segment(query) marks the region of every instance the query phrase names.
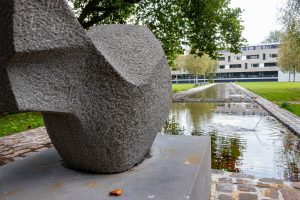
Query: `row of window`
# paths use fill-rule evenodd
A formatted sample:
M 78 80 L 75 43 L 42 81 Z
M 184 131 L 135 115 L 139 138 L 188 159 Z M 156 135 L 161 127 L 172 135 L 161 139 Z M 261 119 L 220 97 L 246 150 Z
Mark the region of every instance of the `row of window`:
M 276 62 L 272 62 L 270 63 L 264 63 L 263 67 L 276 67 L 277 65 L 277 63 Z M 238 68 L 242 68 L 242 64 L 232 64 L 230 65 L 229 66 L 230 69 Z M 258 63 L 251 63 L 251 67 L 253 68 L 258 67 L 261 65 Z M 220 65 L 219 68 L 221 69 L 225 69 L 225 65 Z M 245 69 L 248 69 L 248 63 L 245 63 Z
M 248 55 L 246 56 L 246 60 L 259 59 L 260 57 L 260 55 L 258 54 L 256 55 Z M 233 59 L 236 60 L 242 60 L 242 56 L 236 55 L 238 56 L 233 56 Z M 277 58 L 278 56 L 278 54 L 269 54 L 269 57 L 272 58 Z M 225 61 L 225 57 L 223 56 L 224 57 L 219 57 L 218 60 L 221 61 Z M 263 56 L 263 60 L 266 60 L 266 55 L 265 53 L 261 56 Z M 231 62 L 231 56 L 228 56 L 228 62 Z
M 279 48 L 279 44 L 271 44 L 273 45 L 268 45 L 252 46 L 243 47 L 239 50 L 242 51 L 247 51 L 256 50 L 271 49 L 275 49 Z M 223 50 L 219 51 L 219 53 L 225 53 L 230 51 L 227 50 Z
M 276 49 L 280 46 L 278 44 L 274 44 L 272 45 L 267 45 L 255 46 L 243 47 L 239 50 L 244 51 L 258 50 L 265 49 Z

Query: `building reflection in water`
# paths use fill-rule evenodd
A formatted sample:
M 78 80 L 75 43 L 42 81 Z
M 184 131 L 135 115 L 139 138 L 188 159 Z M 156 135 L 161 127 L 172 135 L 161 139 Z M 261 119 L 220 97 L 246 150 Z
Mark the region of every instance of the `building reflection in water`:
M 299 169 L 300 163 L 300 140 L 271 116 L 257 104 L 248 103 L 173 103 L 168 120 L 162 130 L 163 134 L 184 135 L 200 136 L 207 135 L 211 137 L 212 153 L 212 168 L 235 172 L 240 172 L 254 175 L 260 177 L 284 178 L 288 180 L 299 181 L 300 179 Z

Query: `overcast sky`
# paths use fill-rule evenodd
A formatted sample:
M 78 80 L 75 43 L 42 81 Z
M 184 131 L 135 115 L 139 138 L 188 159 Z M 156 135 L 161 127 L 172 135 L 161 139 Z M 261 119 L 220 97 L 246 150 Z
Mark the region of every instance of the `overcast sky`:
M 249 45 L 261 43 L 264 39 L 269 33 L 270 31 L 275 30 L 280 30 L 281 28 L 280 24 L 278 23 L 277 19 L 279 15 L 279 9 L 283 4 L 286 0 L 231 0 L 231 7 L 239 7 L 244 10 L 242 15 L 243 23 L 245 29 L 243 35 L 247 40 Z

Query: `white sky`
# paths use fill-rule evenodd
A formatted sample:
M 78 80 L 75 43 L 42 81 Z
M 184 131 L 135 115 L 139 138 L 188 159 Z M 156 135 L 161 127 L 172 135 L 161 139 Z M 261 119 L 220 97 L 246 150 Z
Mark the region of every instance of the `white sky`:
M 231 7 L 240 7 L 243 11 L 242 16 L 243 24 L 245 28 L 243 34 L 244 38 L 246 38 L 248 42 L 247 43 L 251 45 L 261 43 L 269 33 L 271 31 L 276 30 L 280 30 L 281 27 L 277 19 L 280 15 L 279 10 L 285 1 L 286 0 L 231 0 Z

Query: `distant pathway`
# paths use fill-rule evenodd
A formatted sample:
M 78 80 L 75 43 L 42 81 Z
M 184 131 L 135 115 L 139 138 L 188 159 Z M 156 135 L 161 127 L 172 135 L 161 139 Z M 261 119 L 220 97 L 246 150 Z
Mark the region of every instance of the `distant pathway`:
M 208 84 L 203 86 L 199 86 L 195 88 L 190 89 L 185 91 L 183 91 L 176 93 L 173 94 L 173 101 L 179 100 L 186 97 L 186 96 L 191 95 L 198 92 L 202 91 L 211 87 L 217 84 L 213 83 L 212 84 Z
M 300 136 L 300 118 L 292 113 L 286 110 L 281 108 L 275 104 L 256 94 L 236 84 L 232 84 L 236 87 L 245 93 L 249 96 L 260 105 L 265 109 L 273 116 L 282 123 L 289 129 L 293 132 L 299 136 Z

